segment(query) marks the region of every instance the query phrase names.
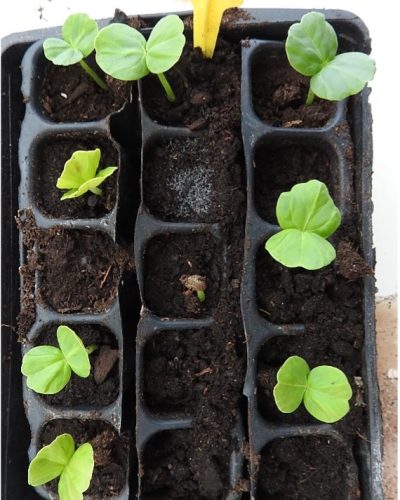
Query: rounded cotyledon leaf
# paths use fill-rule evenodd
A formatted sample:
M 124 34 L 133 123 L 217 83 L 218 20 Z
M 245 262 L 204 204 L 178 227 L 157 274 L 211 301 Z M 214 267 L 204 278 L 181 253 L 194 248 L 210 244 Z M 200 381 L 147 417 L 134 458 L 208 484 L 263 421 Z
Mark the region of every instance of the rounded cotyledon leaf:
M 307 378 L 310 370 L 305 360 L 298 356 L 290 356 L 285 362 L 278 371 L 277 376 L 277 384 L 274 388 L 273 393 L 276 404 L 279 410 L 283 413 L 293 413 L 300 405 L 307 387 Z
M 118 167 L 107 167 L 99 171 L 95 177 L 83 183 L 76 189 L 75 188 L 68 191 L 61 197 L 61 200 L 69 199 L 74 198 L 81 196 L 87 192 L 90 191 L 97 195 L 101 195 L 102 191 L 97 187 L 104 182 L 106 178 L 110 176 Z
M 66 386 L 70 379 L 71 375 L 71 369 L 65 359 L 60 349 L 56 347 L 44 345 L 35 347 L 30 350 L 24 355 L 21 368 L 21 373 L 27 377 L 27 386 L 36 392 L 42 394 L 54 394 L 59 392 Z
M 28 484 L 35 487 L 46 483 L 60 476 L 71 459 L 74 454 L 75 446 L 73 438 L 70 434 L 61 434 L 54 441 L 40 450 L 30 464 L 28 470 Z
M 99 165 L 101 153 L 99 147 L 94 150 L 85 151 L 79 150 L 74 152 L 69 160 L 65 164 L 63 171 L 57 182 L 56 187 L 60 189 L 77 189 L 85 182 L 96 176 L 96 172 Z
M 93 472 L 94 466 L 94 456 L 93 449 L 90 443 L 84 443 L 77 449 L 64 469 L 61 475 L 58 485 L 58 491 L 60 500 L 83 500 L 83 494 L 89 487 Z
M 60 325 L 57 330 L 57 337 L 60 348 L 68 364 L 74 373 L 81 377 L 85 378 L 89 376 L 91 367 L 88 354 L 82 341 L 78 335 L 70 328 L 64 325 Z
M 312 369 L 308 376 L 307 387 L 304 397 L 304 404 L 308 412 L 317 419 L 326 423 L 332 423 L 337 421 L 344 417 L 349 411 L 349 401 L 352 396 L 352 390 L 346 376 L 342 371 L 335 367 L 322 365 Z
M 96 61 L 100 68 L 106 73 L 117 79 L 125 81 L 136 80 L 141 79 L 149 73 L 146 62 L 146 39 L 139 31 L 124 24 L 118 23 L 113 23 L 100 30 L 95 40 L 96 57 Z
M 67 66 L 77 63 L 83 59 L 82 53 L 78 50 L 70 46 L 68 43 L 61 39 L 53 38 L 48 38 L 43 42 L 43 46 L 45 57 L 56 65 Z
M 77 13 L 69 16 L 63 24 L 62 31 L 63 39 L 73 48 L 79 50 L 84 58 L 91 54 L 94 49 L 94 41 L 98 32 L 98 27 L 97 22 L 84 13 Z

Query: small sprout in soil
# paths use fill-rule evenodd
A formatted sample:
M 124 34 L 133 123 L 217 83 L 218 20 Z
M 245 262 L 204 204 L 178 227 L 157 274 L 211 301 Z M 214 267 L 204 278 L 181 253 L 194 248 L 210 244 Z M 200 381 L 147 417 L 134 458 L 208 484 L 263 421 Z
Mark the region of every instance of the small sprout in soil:
M 352 396 L 352 390 L 345 374 L 336 367 L 328 366 L 319 366 L 311 370 L 305 360 L 298 356 L 290 356 L 277 372 L 277 383 L 273 391 L 275 402 L 279 410 L 283 413 L 292 413 L 303 403 L 308 412 L 315 418 L 322 422 L 329 423 L 337 422 L 349 412 L 350 407 L 348 402 Z
M 94 466 L 94 455 L 91 443 L 84 443 L 75 450 L 75 443 L 73 437 L 66 433 L 58 436 L 48 445 L 43 447 L 37 454 L 30 464 L 28 471 L 28 484 L 34 487 L 40 486 L 59 477 L 58 486 L 58 494 L 60 500 L 83 500 L 83 494 L 89 487 L 93 472 Z
M 323 13 L 311 12 L 304 15 L 299 23 L 293 24 L 289 29 L 285 47 L 287 56 L 290 64 L 295 70 L 303 75 L 311 77 L 309 90 L 306 102 L 307 106 L 312 104 L 315 95 L 320 98 L 332 101 L 340 101 L 351 95 L 359 93 L 365 86 L 367 82 L 373 79 L 375 72 L 375 62 L 366 54 L 359 52 L 349 52 L 337 55 L 338 41 L 334 28 L 325 20 Z
M 205 292 L 206 288 L 206 278 L 202 276 L 198 275 L 182 275 L 180 280 L 182 284 L 186 289 L 187 293 L 196 293 L 197 298 L 200 302 L 204 302 L 206 298 Z
M 99 196 L 103 193 L 98 186 L 108 177 L 113 174 L 117 167 L 113 166 L 107 167 L 97 172 L 99 166 L 101 154 L 100 149 L 96 148 L 95 150 L 83 151 L 75 151 L 69 160 L 65 163 L 63 171 L 57 182 L 56 187 L 60 189 L 69 189 L 61 198 L 61 200 L 76 198 L 83 195 L 89 191 Z
M 41 394 L 55 394 L 59 392 L 66 386 L 70 379 L 72 371 L 80 377 L 85 378 L 89 376 L 91 367 L 88 355 L 98 347 L 92 344 L 86 348 L 77 334 L 70 328 L 64 325 L 60 325 L 57 330 L 57 337 L 59 348 L 52 346 L 45 345 L 34 347 L 25 354 L 22 361 L 21 371 L 27 378 L 27 386 L 34 391 Z
M 77 13 L 69 16 L 64 23 L 62 30 L 62 38 L 49 38 L 44 41 L 43 45 L 45 57 L 56 65 L 68 66 L 78 63 L 103 90 L 107 90 L 107 85 L 97 74 L 83 59 L 87 57 L 94 51 L 94 41 L 98 32 L 98 27 L 96 21 L 90 18 L 87 14 Z
M 269 238 L 265 244 L 265 248 L 275 260 L 289 268 L 300 267 L 310 270 L 315 270 L 326 266 L 334 260 L 336 256 L 335 248 L 327 240 L 336 230 L 339 226 L 341 221 L 341 213 L 334 203 L 325 184 L 317 180 L 311 180 L 296 185 L 288 192 L 281 193 L 276 206 L 276 214 L 281 231 Z
M 138 80 L 150 73 L 157 75 L 165 91 L 168 100 L 173 102 L 177 99 L 172 89 L 164 74 L 177 63 L 182 53 L 185 42 L 185 37 L 183 33 L 184 26 L 182 20 L 176 15 L 169 15 L 159 20 L 154 27 L 147 41 L 138 30 L 121 23 L 113 23 L 100 30 L 95 40 L 96 56 L 97 63 L 104 72 L 117 79 L 125 81 Z
M 226 9 L 238 7 L 243 3 L 243 0 L 192 0 L 193 8 L 193 47 L 200 47 L 205 58 L 212 58 L 214 53 L 218 34 L 223 14 Z

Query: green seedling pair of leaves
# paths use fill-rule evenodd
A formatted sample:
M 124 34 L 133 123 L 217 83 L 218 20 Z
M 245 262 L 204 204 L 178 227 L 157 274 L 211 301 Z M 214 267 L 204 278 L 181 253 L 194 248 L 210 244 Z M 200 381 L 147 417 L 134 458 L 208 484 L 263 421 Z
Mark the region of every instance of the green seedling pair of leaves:
M 103 71 L 115 78 L 126 81 L 141 79 L 150 73 L 157 75 L 165 91 L 168 100 L 172 102 L 176 99 L 175 95 L 164 73 L 174 66 L 181 56 L 185 42 L 185 37 L 183 33 L 184 26 L 182 20 L 176 15 L 168 15 L 160 20 L 154 27 L 147 41 L 139 31 L 124 24 L 114 23 L 100 30 L 95 40 L 96 62 Z
M 334 203 L 325 184 L 317 180 L 311 180 L 307 182 L 295 185 L 289 192 L 285 192 L 280 195 L 276 208 L 276 214 L 281 231 L 269 238 L 265 244 L 265 248 L 275 260 L 287 267 L 302 267 L 309 270 L 319 269 L 327 265 L 335 259 L 336 255 L 335 249 L 326 239 L 336 231 L 341 221 L 341 213 Z
M 83 59 L 87 57 L 93 52 L 95 39 L 98 33 L 98 26 L 95 20 L 91 19 L 87 14 L 79 13 L 69 16 L 64 23 L 62 30 L 62 38 L 49 38 L 44 41 L 43 45 L 45 57 L 56 65 L 68 66 L 78 63 L 103 90 L 107 90 L 107 85 L 97 74 Z
M 65 164 L 63 171 L 56 184 L 57 188 L 62 189 L 69 189 L 61 198 L 61 200 L 69 199 L 79 197 L 89 191 L 99 196 L 103 193 L 98 186 L 108 177 L 118 170 L 116 166 L 107 167 L 97 172 L 99 166 L 101 154 L 100 149 L 96 148 L 95 150 L 83 151 L 78 151 L 74 152 L 69 160 Z
M 302 402 L 309 413 L 318 420 L 327 423 L 333 423 L 344 417 L 349 411 L 349 401 L 352 396 L 352 389 L 344 373 L 336 367 L 328 366 L 319 366 L 311 370 L 305 360 L 298 356 L 291 356 L 285 362 L 277 373 L 277 383 L 273 391 L 275 401 L 279 410 L 284 413 L 291 413 L 298 409 Z
M 71 328 L 62 325 L 57 328 L 57 337 L 59 348 L 52 346 L 44 345 L 35 347 L 30 350 L 24 355 L 22 363 L 21 371 L 27 378 L 27 386 L 34 391 L 41 394 L 54 394 L 59 392 L 66 386 L 70 379 L 72 371 L 80 377 L 85 378 L 89 376 L 91 367 L 89 359 L 89 355 L 96 347 L 92 346 L 85 347 L 82 341 Z
M 50 481 L 59 477 L 58 486 L 58 494 L 60 500 L 83 500 L 83 494 L 89 487 L 93 472 L 94 466 L 94 455 L 91 443 L 84 443 L 75 450 L 75 444 L 72 436 L 66 433 L 59 436 L 51 443 L 40 450 L 30 464 L 28 471 L 28 484 L 35 487 L 40 486 Z
M 323 99 L 334 101 L 340 101 L 351 95 L 359 93 L 365 86 L 367 82 L 373 79 L 375 72 L 375 63 L 368 55 L 358 52 L 350 52 L 337 55 L 338 41 L 334 28 L 325 20 L 323 13 L 311 12 L 304 15 L 299 23 L 292 25 L 289 29 L 285 47 L 289 62 L 294 69 L 303 75 L 311 77 L 309 91 L 306 104 L 312 104 L 315 95 Z

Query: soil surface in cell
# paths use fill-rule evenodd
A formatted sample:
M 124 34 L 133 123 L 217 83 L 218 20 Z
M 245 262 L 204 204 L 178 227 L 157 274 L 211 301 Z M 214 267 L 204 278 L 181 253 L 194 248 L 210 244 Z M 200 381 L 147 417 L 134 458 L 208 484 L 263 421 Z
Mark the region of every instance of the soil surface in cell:
M 57 218 L 91 218 L 103 216 L 112 210 L 115 204 L 117 191 L 118 169 L 99 186 L 103 193 L 100 197 L 89 192 L 77 198 L 61 200 L 62 195 L 67 191 L 56 188 L 57 181 L 63 171 L 66 161 L 70 159 L 73 153 L 77 151 L 87 151 L 99 148 L 101 153 L 99 166 L 97 171 L 109 166 L 118 166 L 118 152 L 110 141 L 98 135 L 88 136 L 75 135 L 63 138 L 57 137 L 52 141 L 48 141 L 39 145 L 34 161 L 33 170 L 33 178 L 35 194 L 38 208 L 46 215 Z
M 83 122 L 99 120 L 120 109 L 128 99 L 132 84 L 113 79 L 102 72 L 91 57 L 87 62 L 105 81 L 108 87 L 107 91 L 100 88 L 79 64 L 68 66 L 59 66 L 46 61 L 44 66 L 43 81 L 41 88 L 40 103 L 42 111 L 46 117 L 55 122 Z
M 341 500 L 345 499 L 354 500 L 361 498 L 357 474 L 357 466 L 351 453 L 347 448 L 332 438 L 325 436 L 312 436 L 308 437 L 297 437 L 275 440 L 262 451 L 259 468 L 258 493 L 256 497 L 260 500 Z
M 129 267 L 129 258 L 126 252 L 103 233 L 95 232 L 64 230 L 60 229 L 42 233 L 42 238 L 38 243 L 38 254 L 40 265 L 40 280 L 39 293 L 44 302 L 59 312 L 88 312 L 95 313 L 107 310 L 115 300 L 118 292 L 118 286 L 123 270 Z
M 291 68 L 283 52 L 264 49 L 254 60 L 252 68 L 252 94 L 254 110 L 262 120 L 275 127 L 294 128 L 318 128 L 324 126 L 334 115 L 337 108 L 334 102 L 323 100 L 316 98 L 312 105 L 305 106 L 310 79 L 298 73 Z
M 331 195 L 336 202 L 337 186 L 337 167 L 326 151 L 318 147 L 312 146 L 290 144 L 285 146 L 274 149 L 266 146 L 257 148 L 255 156 L 254 183 L 256 207 L 259 214 L 265 221 L 277 225 L 276 210 L 276 204 L 281 193 L 288 191 L 296 184 L 316 179 L 326 184 Z
M 219 456 L 224 443 L 216 441 L 213 445 L 215 455 L 211 455 L 207 449 L 197 447 L 192 438 L 190 430 L 179 430 L 174 432 L 165 432 L 158 434 L 150 440 L 145 449 L 144 458 L 144 475 L 142 480 L 143 496 L 146 500 L 155 499 L 159 500 L 182 499 L 204 500 L 226 498 L 226 484 L 228 480 L 228 471 L 224 463 L 220 461 Z
M 41 396 L 47 404 L 69 408 L 82 405 L 87 405 L 99 407 L 108 405 L 117 399 L 119 388 L 119 375 L 118 370 L 119 362 L 117 341 L 108 329 L 100 325 L 92 324 L 88 325 L 68 325 L 79 336 L 86 347 L 92 345 L 98 346 L 89 356 L 91 366 L 90 375 L 85 379 L 72 372 L 70 380 L 64 389 L 58 393 L 53 395 Z M 51 324 L 44 328 L 35 342 L 35 346 L 42 345 L 50 345 L 59 347 L 56 335 L 58 324 Z
M 221 256 L 221 248 L 212 237 L 204 234 L 191 234 L 189 235 L 181 235 L 159 236 L 151 240 L 146 250 L 145 259 L 145 298 L 148 308 L 160 316 L 171 317 L 189 317 L 206 316 L 216 302 L 221 280 L 222 267 Z M 201 302 L 195 292 L 188 290 L 182 282 L 182 276 L 203 276 L 206 282 L 205 301 Z
M 101 420 L 55 419 L 48 422 L 42 430 L 40 438 L 42 446 L 48 445 L 58 436 L 65 433 L 69 433 L 75 441 L 76 448 L 85 443 L 89 443 L 93 446 L 95 466 L 89 488 L 85 494 L 94 498 L 102 499 L 114 497 L 122 490 L 126 482 L 128 465 L 129 443 L 127 436 L 118 435 L 117 431 L 107 422 Z M 53 480 L 48 487 L 53 492 L 57 492 L 57 480 Z

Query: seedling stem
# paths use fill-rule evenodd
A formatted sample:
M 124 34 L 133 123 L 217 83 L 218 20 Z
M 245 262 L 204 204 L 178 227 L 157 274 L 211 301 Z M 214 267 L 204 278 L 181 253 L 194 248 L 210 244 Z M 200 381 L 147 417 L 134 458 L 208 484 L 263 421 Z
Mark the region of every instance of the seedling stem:
M 310 87 L 308 92 L 306 102 L 306 106 L 310 106 L 313 102 L 315 97 L 315 95 L 311 89 L 311 87 Z
M 88 64 L 83 60 L 79 61 L 79 63 L 81 66 L 87 73 L 96 83 L 99 87 L 106 91 L 108 88 L 106 84 Z
M 204 302 L 206 298 L 205 296 L 205 292 L 203 291 L 198 290 L 196 293 L 197 293 L 197 297 L 200 302 Z
M 85 347 L 87 348 L 85 348 L 88 354 L 89 355 L 93 353 L 94 351 L 98 349 L 98 346 L 95 344 L 91 344 L 87 346 Z
M 169 83 L 164 74 L 165 73 L 158 73 L 157 75 L 165 91 L 168 101 L 172 102 L 176 102 L 176 97 Z

